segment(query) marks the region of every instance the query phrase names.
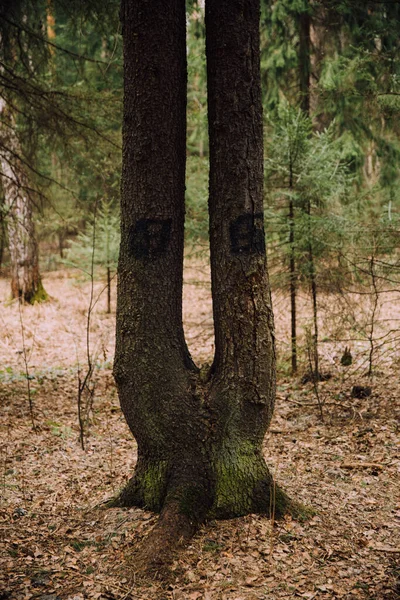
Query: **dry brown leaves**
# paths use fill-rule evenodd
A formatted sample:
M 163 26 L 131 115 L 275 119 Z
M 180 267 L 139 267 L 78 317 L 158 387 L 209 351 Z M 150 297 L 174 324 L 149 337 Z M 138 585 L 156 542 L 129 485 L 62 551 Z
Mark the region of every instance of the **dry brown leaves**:
M 121 414 L 110 370 L 112 356 L 114 317 L 104 314 L 105 299 L 99 298 L 92 324 L 93 351 L 99 366 L 95 373 L 95 397 L 85 452 L 79 448 L 76 410 L 77 388 L 77 360 L 84 366 L 86 313 L 89 287 L 66 273 L 47 276 L 44 284 L 54 300 L 42 306 L 24 307 L 22 311 L 37 430 L 32 432 L 29 415 L 18 306 L 3 303 L 0 314 L 0 355 L 1 449 L 0 480 L 1 555 L 0 598 L 19 600 L 169 600 L 274 600 L 279 598 L 392 600 L 399 597 L 400 542 L 399 451 L 399 378 L 394 362 L 374 381 L 372 396 L 358 400 L 350 397 L 352 378 L 343 376 L 338 368 L 332 380 L 320 384 L 320 394 L 326 403 L 324 423 L 319 419 L 311 384 L 303 385 L 284 377 L 279 380 L 277 410 L 264 446 L 267 459 L 278 480 L 292 496 L 317 510 L 315 516 L 304 523 L 291 520 L 275 523 L 254 515 L 230 521 L 208 523 L 174 562 L 168 578 L 134 581 L 134 550 L 155 523 L 156 516 L 138 509 L 105 509 L 102 503 L 117 492 L 134 470 L 136 448 Z M 187 335 L 194 356 L 201 362 L 210 359 L 212 351 L 212 315 L 206 265 L 193 265 L 186 275 L 185 316 Z M 0 295 L 6 298 L 8 282 L 1 281 Z M 330 348 L 327 363 L 335 350 Z

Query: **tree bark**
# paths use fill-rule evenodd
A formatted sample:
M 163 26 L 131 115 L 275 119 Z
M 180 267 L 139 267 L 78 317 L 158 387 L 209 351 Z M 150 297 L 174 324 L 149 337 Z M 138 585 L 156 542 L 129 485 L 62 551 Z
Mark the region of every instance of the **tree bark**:
M 125 73 L 121 218 L 121 240 L 118 287 L 116 356 L 114 370 L 123 412 L 138 444 L 138 460 L 134 477 L 119 497 L 122 504 L 137 504 L 160 512 L 167 500 L 195 518 L 202 519 L 211 498 L 209 469 L 205 455 L 205 411 L 202 399 L 196 389 L 196 369 L 188 351 L 183 334 L 182 310 L 186 124 L 186 17 L 184 0 L 171 0 L 167 11 L 162 0 L 122 3 Z
M 167 8 L 162 0 L 134 2 L 122 2 L 125 73 L 121 218 L 121 241 L 118 284 L 116 352 L 114 370 L 122 409 L 138 445 L 138 459 L 134 475 L 116 501 L 120 505 L 137 505 L 161 512 L 160 520 L 144 550 L 145 558 L 192 535 L 197 525 L 208 517 L 226 518 L 254 512 L 280 515 L 293 505 L 273 481 L 262 455 L 262 442 L 273 412 L 275 389 L 275 357 L 273 320 L 266 264 L 263 219 L 263 139 L 259 60 L 259 0 L 233 2 L 209 0 L 206 9 L 210 152 L 210 231 L 212 284 L 215 330 L 215 358 L 211 370 L 205 374 L 194 365 L 185 342 L 182 320 L 182 305 L 186 124 L 186 73 L 185 0 L 171 0 Z
M 11 110 L 6 104 L 5 99 L 0 99 L 0 114 L 2 122 L 0 134 L 1 138 L 0 156 L 1 180 L 7 217 L 6 221 L 7 225 L 11 267 L 11 292 L 13 298 L 19 298 L 28 303 L 46 300 L 47 296 L 42 284 L 39 270 L 38 249 L 32 211 L 32 201 L 29 194 L 29 184 L 26 169 L 21 160 L 21 150 L 16 131 L 16 124 Z
M 3 262 L 4 256 L 4 252 L 6 241 L 6 227 L 5 214 L 4 193 L 0 184 L 0 274 L 2 274 Z
M 299 66 L 299 78 L 300 100 L 300 105 L 303 112 L 308 115 L 310 111 L 310 104 L 311 68 L 310 55 L 311 43 L 310 34 L 311 20 L 308 3 L 307 3 L 305 11 L 299 13 L 298 19 L 299 35 L 299 48 L 298 52 Z
M 319 84 L 323 65 L 325 58 L 329 37 L 329 30 L 327 26 L 328 20 L 327 11 L 322 4 L 315 2 L 310 2 L 313 12 L 308 24 L 309 30 L 310 54 L 309 100 L 308 105 L 309 112 L 313 120 L 313 126 L 316 131 L 321 131 L 329 124 L 321 106 Z
M 259 50 L 259 1 L 209 0 L 206 4 L 206 36 L 210 153 L 210 195 L 209 199 L 212 288 L 215 335 L 215 353 L 209 403 L 215 419 L 215 463 L 216 493 L 213 506 L 216 514 L 225 517 L 252 512 L 271 512 L 271 507 L 277 499 L 273 497 L 273 481 L 262 456 L 261 445 L 272 415 L 275 395 L 275 362 L 274 327 L 266 263 L 263 218 L 263 134 Z
M 314 111 L 314 129 L 323 129 L 323 119 L 321 114 L 317 115 L 318 103 L 316 92 L 317 83 L 311 86 L 311 38 L 313 38 L 314 53 L 313 58 L 313 76 L 319 80 L 324 53 L 324 32 L 323 26 L 315 21 L 313 25 L 308 11 L 300 14 L 299 23 L 299 81 L 301 93 L 301 109 L 309 117 L 310 111 Z M 308 220 L 308 272 L 311 291 L 313 314 L 312 353 L 314 364 L 310 365 L 315 384 L 317 385 L 320 377 L 319 368 L 318 312 L 316 271 L 312 243 L 312 234 L 310 222 L 311 218 L 311 203 L 308 199 L 306 209 Z
M 296 308 L 297 292 L 297 277 L 295 255 L 295 231 L 294 208 L 294 203 L 292 198 L 290 198 L 289 203 L 289 265 L 290 279 L 289 283 L 290 291 L 291 317 L 291 371 L 294 376 L 297 372 L 297 312 Z M 291 183 L 289 187 L 293 187 Z
M 311 204 L 309 200 L 307 204 L 308 226 L 308 234 L 309 238 L 308 243 L 308 271 L 311 293 L 312 302 L 313 320 L 312 347 L 312 353 L 314 364 L 310 366 L 311 370 L 311 374 L 315 383 L 319 382 L 320 378 L 319 361 L 319 350 L 318 315 L 317 288 L 317 278 L 312 243 L 312 233 L 310 225 L 311 215 Z

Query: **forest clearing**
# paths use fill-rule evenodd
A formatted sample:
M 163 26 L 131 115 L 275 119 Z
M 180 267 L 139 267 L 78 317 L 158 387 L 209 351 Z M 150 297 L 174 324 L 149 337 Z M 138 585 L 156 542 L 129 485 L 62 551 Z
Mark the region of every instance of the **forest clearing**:
M 377 370 L 371 382 L 353 365 L 346 368 L 340 364 L 344 343 L 322 343 L 321 357 L 322 369 L 333 377 L 319 386 L 325 410 L 322 422 L 312 385 L 284 375 L 279 357 L 277 402 L 273 419 L 264 443 L 264 454 L 279 484 L 290 494 L 315 510 L 315 514 L 303 522 L 289 518 L 275 522 L 258 515 L 206 523 L 189 545 L 176 557 L 167 576 L 135 580 L 135 549 L 157 521 L 155 514 L 141 509 L 105 508 L 103 503 L 118 492 L 132 474 L 137 449 L 121 412 L 111 371 L 116 314 L 107 315 L 105 293 L 101 295 L 92 318 L 90 342 L 97 367 L 93 375 L 94 397 L 87 425 L 85 451 L 80 448 L 77 409 L 77 357 L 84 372 L 86 356 L 86 322 L 90 284 L 78 279 L 75 271 L 58 271 L 44 274 L 45 287 L 52 299 L 46 303 L 20 307 L 6 302 L 9 281 L 1 279 L 1 363 L 1 470 L 2 571 L 1 598 L 51 600 L 118 600 L 141 599 L 221 600 L 293 598 L 394 600 L 399 597 L 400 506 L 399 501 L 399 441 L 400 391 L 398 353 Z M 208 263 L 190 260 L 185 272 L 184 299 L 185 330 L 193 356 L 201 363 L 210 360 L 212 351 L 212 321 Z M 278 346 L 289 325 L 288 306 L 277 297 L 275 305 Z M 32 431 L 21 328 L 23 326 L 36 432 Z M 359 399 L 351 397 L 352 385 L 372 386 L 372 395 Z M 96 281 L 95 299 L 104 286 Z M 355 364 L 360 360 L 356 347 L 352 347 Z M 386 306 L 389 319 L 395 306 Z

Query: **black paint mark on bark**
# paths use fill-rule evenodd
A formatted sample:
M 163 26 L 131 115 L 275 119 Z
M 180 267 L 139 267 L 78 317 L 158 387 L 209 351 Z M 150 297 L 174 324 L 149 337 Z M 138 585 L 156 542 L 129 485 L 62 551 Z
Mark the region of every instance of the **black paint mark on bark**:
M 230 224 L 230 234 L 231 250 L 233 254 L 257 254 L 264 255 L 265 251 L 265 240 L 263 220 L 263 213 L 251 214 L 247 213 L 240 216 Z
M 140 219 L 130 228 L 129 237 L 129 248 L 130 252 L 136 259 L 149 258 L 155 258 L 165 253 L 168 247 L 170 239 L 172 219 Z

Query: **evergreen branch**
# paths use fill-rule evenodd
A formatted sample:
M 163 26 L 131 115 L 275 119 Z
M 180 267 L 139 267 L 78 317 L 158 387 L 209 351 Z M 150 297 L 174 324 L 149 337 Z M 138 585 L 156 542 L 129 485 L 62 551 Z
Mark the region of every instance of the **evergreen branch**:
M 66 54 L 77 60 L 96 64 L 100 64 L 108 66 L 110 61 L 105 61 L 97 59 L 94 59 L 85 55 L 79 54 L 67 49 L 60 46 L 54 43 L 28 28 L 9 19 L 0 13 L 0 19 L 7 23 L 19 31 L 22 31 L 30 36 L 35 39 L 41 42 L 45 45 L 49 46 Z M 121 63 L 117 63 L 117 64 L 121 66 Z

